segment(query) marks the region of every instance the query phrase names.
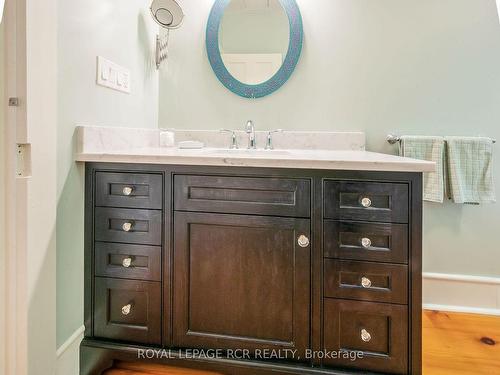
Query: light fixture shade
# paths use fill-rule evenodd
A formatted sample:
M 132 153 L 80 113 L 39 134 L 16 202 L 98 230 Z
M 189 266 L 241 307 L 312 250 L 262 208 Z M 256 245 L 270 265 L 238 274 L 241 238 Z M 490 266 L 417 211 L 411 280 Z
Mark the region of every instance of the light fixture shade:
M 497 10 L 497 12 L 499 16 L 499 23 L 500 21 L 500 0 L 496 0 Z

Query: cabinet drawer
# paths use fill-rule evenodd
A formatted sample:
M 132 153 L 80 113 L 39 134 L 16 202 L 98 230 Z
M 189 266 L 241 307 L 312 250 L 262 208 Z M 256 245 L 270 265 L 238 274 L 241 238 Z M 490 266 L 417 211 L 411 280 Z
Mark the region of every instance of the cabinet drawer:
M 325 289 L 324 293 L 326 297 L 330 297 L 392 303 L 407 304 L 408 270 L 406 265 L 396 265 L 350 261 L 330 260 L 326 260 L 325 263 L 324 281 Z
M 99 337 L 145 344 L 161 344 L 161 292 L 160 283 L 137 281 L 95 278 L 95 296 L 94 335 Z
M 162 212 L 154 210 L 121 209 L 113 208 L 96 208 L 95 213 L 95 237 L 96 241 L 130 243 L 135 244 L 161 245 L 162 231 Z
M 161 247 L 141 245 L 134 245 L 110 243 L 98 243 L 95 244 L 95 270 L 96 276 L 157 281 L 161 281 Z
M 324 206 L 325 217 L 332 219 L 373 221 L 404 223 L 408 223 L 408 218 L 409 192 L 407 184 L 395 183 L 382 183 L 335 181 L 325 181 Z
M 325 359 L 325 364 L 388 373 L 406 374 L 408 370 L 408 327 L 407 306 L 330 299 L 326 299 L 324 305 L 324 347 L 329 351 L 359 351 L 363 353 L 362 357 L 355 360 L 340 358 Z
M 118 173 L 102 172 L 96 172 L 96 205 L 100 206 L 130 208 L 157 209 L 162 209 L 163 181 L 162 175 L 152 174 Z
M 330 258 L 335 258 L 384 262 L 393 263 L 408 263 L 408 227 L 404 224 L 380 224 L 353 222 L 324 221 L 324 256 Z
M 175 179 L 175 209 L 183 211 L 194 211 L 223 213 L 299 217 L 310 217 L 310 181 L 297 179 L 267 178 L 230 177 L 216 176 L 189 176 L 177 175 Z

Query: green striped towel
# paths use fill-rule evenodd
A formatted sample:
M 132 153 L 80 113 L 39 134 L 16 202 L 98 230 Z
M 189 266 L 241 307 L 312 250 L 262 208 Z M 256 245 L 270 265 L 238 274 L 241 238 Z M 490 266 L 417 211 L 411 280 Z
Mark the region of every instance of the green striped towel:
M 436 172 L 424 172 L 423 186 L 424 194 L 423 199 L 432 202 L 443 203 L 444 197 L 444 181 L 445 177 L 444 172 L 444 154 L 445 146 L 443 137 L 425 136 L 402 136 L 400 144 L 400 155 L 406 157 L 423 160 L 432 161 L 436 163 Z
M 492 173 L 493 153 L 493 140 L 489 138 L 475 137 L 446 137 L 448 157 L 449 195 L 453 202 L 464 204 L 472 204 L 476 205 L 484 203 L 492 203 L 496 202 L 495 191 Z

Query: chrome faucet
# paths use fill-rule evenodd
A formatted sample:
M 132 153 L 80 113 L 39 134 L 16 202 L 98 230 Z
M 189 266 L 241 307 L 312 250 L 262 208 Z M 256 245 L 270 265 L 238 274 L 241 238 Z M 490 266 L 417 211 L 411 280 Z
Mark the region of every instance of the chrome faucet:
M 248 149 L 256 149 L 256 143 L 255 128 L 253 122 L 249 120 L 246 125 L 245 127 L 245 131 L 248 135 Z

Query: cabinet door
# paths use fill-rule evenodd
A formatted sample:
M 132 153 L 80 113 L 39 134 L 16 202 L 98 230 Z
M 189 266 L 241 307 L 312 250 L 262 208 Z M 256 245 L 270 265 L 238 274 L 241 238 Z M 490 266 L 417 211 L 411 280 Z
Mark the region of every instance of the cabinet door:
M 174 308 L 174 343 L 177 347 L 231 349 L 249 349 L 251 354 L 260 349 L 298 349 L 300 353 L 308 347 L 310 327 L 309 309 L 310 299 L 310 245 L 307 240 L 310 236 L 310 220 L 304 219 L 175 212 Z

